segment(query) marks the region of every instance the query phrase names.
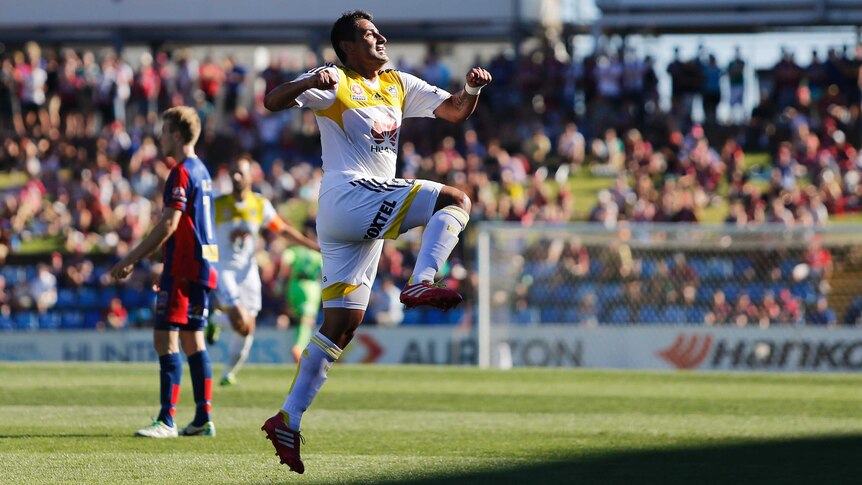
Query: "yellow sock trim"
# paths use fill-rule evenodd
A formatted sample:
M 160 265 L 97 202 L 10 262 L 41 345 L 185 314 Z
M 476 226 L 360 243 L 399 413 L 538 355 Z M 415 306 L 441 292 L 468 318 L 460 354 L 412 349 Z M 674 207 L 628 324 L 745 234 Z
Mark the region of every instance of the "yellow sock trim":
M 336 347 L 334 347 L 329 344 L 316 335 L 313 335 L 311 341 L 311 343 L 315 345 L 325 352 L 328 356 L 334 360 L 340 358 L 342 351 Z
M 469 214 L 461 208 L 457 206 L 451 205 L 440 209 L 447 212 L 452 215 L 460 222 L 462 226 L 462 231 L 464 227 L 465 228 L 469 220 Z

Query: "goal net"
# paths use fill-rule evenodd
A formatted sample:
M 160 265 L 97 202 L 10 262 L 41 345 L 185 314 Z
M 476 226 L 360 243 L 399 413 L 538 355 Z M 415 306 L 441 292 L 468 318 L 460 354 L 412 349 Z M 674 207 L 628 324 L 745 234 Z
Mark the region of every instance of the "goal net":
M 715 326 L 762 329 L 855 324 L 862 320 L 862 227 L 839 225 L 815 229 L 762 226 L 747 228 L 717 225 L 626 225 L 611 229 L 596 224 L 543 225 L 531 227 L 504 223 L 482 223 L 478 231 L 479 306 L 478 325 L 479 363 L 482 367 L 519 365 L 519 360 L 512 357 L 511 338 L 527 326 L 557 326 L 558 331 L 578 327 L 669 325 Z

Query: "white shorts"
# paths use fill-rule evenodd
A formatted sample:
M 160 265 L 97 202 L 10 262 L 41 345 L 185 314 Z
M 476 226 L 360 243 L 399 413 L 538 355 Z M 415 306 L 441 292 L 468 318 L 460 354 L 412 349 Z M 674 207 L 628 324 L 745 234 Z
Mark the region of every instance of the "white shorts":
M 334 187 L 320 195 L 317 219 L 317 232 L 323 258 L 322 300 L 324 308 L 335 308 L 366 309 L 370 293 L 376 274 L 384 239 L 395 239 L 401 234 L 412 228 L 426 225 L 433 214 L 436 202 L 443 185 L 434 181 L 377 178 L 357 179 Z
M 243 272 L 230 269 L 220 269 L 218 273 L 218 284 L 216 290 L 216 295 L 219 307 L 223 309 L 240 305 L 255 317 L 262 308 L 261 283 L 258 267 L 255 265 L 248 270 Z

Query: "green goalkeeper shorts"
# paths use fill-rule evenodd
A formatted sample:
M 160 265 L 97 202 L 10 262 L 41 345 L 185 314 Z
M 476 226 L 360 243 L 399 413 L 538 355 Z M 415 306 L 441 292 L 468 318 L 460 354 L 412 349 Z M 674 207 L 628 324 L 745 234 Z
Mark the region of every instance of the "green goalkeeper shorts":
M 295 280 L 292 279 L 288 282 L 287 295 L 288 304 L 298 318 L 309 317 L 316 319 L 320 309 L 322 293 L 321 292 L 321 285 L 319 281 L 303 279 Z

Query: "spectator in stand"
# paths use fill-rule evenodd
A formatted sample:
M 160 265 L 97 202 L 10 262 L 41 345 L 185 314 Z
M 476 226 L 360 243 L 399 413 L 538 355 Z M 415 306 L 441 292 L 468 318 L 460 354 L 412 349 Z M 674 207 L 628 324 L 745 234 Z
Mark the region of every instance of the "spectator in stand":
M 105 329 L 112 330 L 118 330 L 127 326 L 128 322 L 128 312 L 122 303 L 122 299 L 115 297 L 110 300 L 109 308 L 105 312 L 104 317 Z
M 730 323 L 733 315 L 734 309 L 726 300 L 725 292 L 719 289 L 713 293 L 713 301 L 711 309 L 706 315 L 703 322 L 707 325 L 722 325 Z
M 625 147 L 622 141 L 617 135 L 617 131 L 612 128 L 605 130 L 603 138 L 595 138 L 591 145 L 591 151 L 598 165 L 593 167 L 594 174 L 601 176 L 614 176 L 622 170 L 625 166 Z
M 371 320 L 382 326 L 398 326 L 404 319 L 404 307 L 399 300 L 400 294 L 400 290 L 395 284 L 391 277 L 386 276 L 380 282 L 380 286 L 379 290 L 375 292 L 370 301 L 369 306 L 369 312 Z
M 803 76 L 803 71 L 795 62 L 794 54 L 789 50 L 783 47 L 782 52 L 782 58 L 773 68 L 775 91 L 774 91 L 776 107 L 780 112 L 794 104 L 796 100 L 797 91 Z
M 718 106 L 721 101 L 721 84 L 722 70 L 718 67 L 716 58 L 713 54 L 709 54 L 707 63 L 703 68 L 703 77 L 704 83 L 702 89 L 703 106 L 705 122 L 708 125 L 713 125 L 717 123 L 717 110 Z
M 470 126 L 453 131 L 423 120 L 403 130 L 405 174 L 446 181 L 474 198 L 474 216 L 490 220 L 512 220 L 524 225 L 591 218 L 611 226 L 626 222 L 676 222 L 697 220 L 706 206 L 718 207 L 729 199 L 727 221 L 743 227 L 773 221 L 805 227 L 822 227 L 830 216 L 862 210 L 862 178 L 859 174 L 862 119 L 857 105 L 859 72 L 851 68 L 857 60 L 843 58 L 840 49 L 813 58 L 796 82 L 782 83 L 785 106 L 777 110 L 777 89 L 765 90 L 748 123 L 738 127 L 742 135 L 724 140 L 710 125 L 690 129 L 691 96 L 703 88 L 712 67 L 700 64 L 702 51 L 691 61 L 676 60 L 667 68 L 672 80 L 672 113 L 662 113 L 649 61 L 624 50 L 573 61 L 545 46 L 523 53 L 524 62 L 516 66 L 510 53 L 493 57 L 488 66 L 501 86 L 479 105 Z M 94 255 L 95 267 L 84 267 L 72 257 L 64 266 L 59 289 L 92 285 L 92 275 L 104 270 L 97 253 L 120 251 L 139 242 L 163 207 L 157 193 L 169 169 L 152 140 L 158 121 L 151 111 L 194 102 L 205 127 L 199 153 L 213 154 L 211 170 L 218 174 L 219 158 L 249 147 L 266 152 L 266 166 L 254 183 L 272 200 L 295 196 L 313 201 L 319 186 L 319 133 L 312 117 L 267 114 L 249 90 L 257 77 L 271 88 L 321 60 L 272 50 L 268 68 L 257 74 L 234 72 L 242 60 L 214 57 L 199 66 L 205 52 L 195 48 L 147 53 L 133 70 L 116 54 L 74 49 L 41 48 L 31 43 L 20 51 L 9 50 L 0 55 L 0 168 L 27 174 L 27 184 L 0 195 L 0 261 L 16 254 L 30 238 L 58 238 L 69 251 Z M 586 205 L 597 204 L 593 212 L 575 214 L 569 181 L 584 158 L 597 162 L 595 173 L 622 178 Z M 761 194 L 757 167 L 746 168 L 745 155 L 749 149 L 772 152 L 776 173 L 775 185 Z M 727 68 L 731 108 L 741 105 L 746 65 L 738 54 Z M 781 307 L 797 305 L 782 320 L 800 321 L 802 301 L 778 298 Z M 264 287 L 279 296 L 278 271 L 265 272 Z M 534 150 L 529 136 L 540 129 L 552 142 Z M 141 269 L 129 288 L 145 288 L 152 268 Z M 299 219 L 314 218 L 303 202 L 293 209 Z M 406 244 L 396 250 L 410 267 L 411 247 Z M 546 175 L 543 169 L 558 163 L 571 168 Z M 430 49 L 429 64 L 449 62 Z M 794 76 L 784 60 L 777 74 Z M 631 99 L 640 90 L 645 109 Z M 277 239 L 268 239 L 267 252 L 280 245 Z M 403 275 L 392 273 L 396 285 L 403 284 Z M 579 132 L 590 134 L 588 147 Z M 231 109 L 234 86 L 237 111 Z M 571 107 L 580 104 L 577 120 Z M 8 280 L 9 289 L 23 282 Z M 656 107 L 648 108 L 653 91 Z M 42 92 L 45 101 L 32 103 Z
M 561 134 L 557 140 L 557 154 L 560 158 L 562 163 L 568 165 L 571 171 L 576 173 L 577 170 L 585 160 L 586 144 L 584 136 L 579 132 L 578 127 L 574 122 L 566 124 L 565 131 Z
M 735 49 L 735 54 L 734 58 L 728 65 L 725 71 L 729 83 L 730 91 L 730 96 L 729 100 L 731 111 L 731 115 L 734 122 L 739 123 L 743 121 L 745 116 L 743 108 L 744 92 L 745 61 L 741 58 L 741 49 L 737 46 Z
M 760 311 L 761 311 L 759 323 L 761 328 L 765 328 L 772 324 L 784 323 L 781 318 L 782 310 L 776 299 L 775 295 L 770 291 L 764 294 Z
M 29 284 L 28 288 L 30 300 L 35 308 L 40 314 L 44 314 L 56 304 L 57 300 L 57 278 L 50 270 L 49 266 L 45 264 L 39 264 L 37 270 L 37 275 Z
M 743 327 L 755 324 L 759 322 L 759 317 L 760 311 L 752 301 L 748 293 L 744 292 L 739 295 L 739 296 L 731 317 L 733 324 L 739 327 Z
M 837 316 L 835 310 L 829 307 L 829 304 L 826 296 L 822 295 L 817 298 L 815 306 L 809 313 L 807 317 L 807 323 L 814 325 L 822 325 L 832 327 L 836 326 L 837 322 Z

